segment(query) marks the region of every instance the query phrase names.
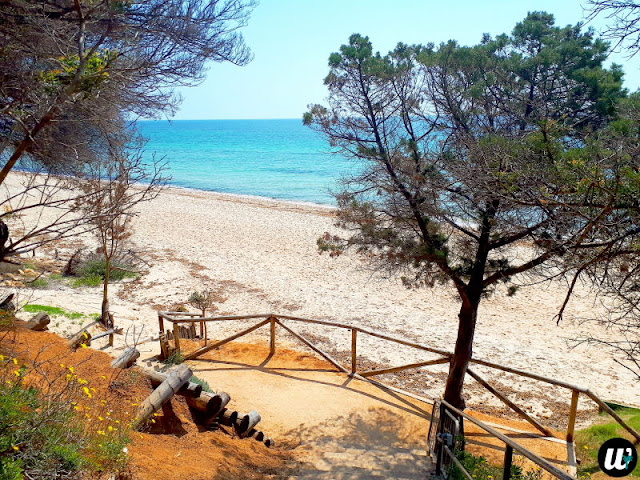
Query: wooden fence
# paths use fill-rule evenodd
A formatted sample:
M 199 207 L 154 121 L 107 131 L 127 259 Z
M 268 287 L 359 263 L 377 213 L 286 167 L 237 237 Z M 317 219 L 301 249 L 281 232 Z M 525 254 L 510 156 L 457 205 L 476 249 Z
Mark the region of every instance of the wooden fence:
M 364 328 L 330 321 L 302 318 L 285 315 L 263 314 L 236 316 L 203 317 L 196 313 L 174 312 L 159 312 L 160 343 L 162 355 L 167 356 L 174 351 L 181 353 L 184 360 L 192 360 L 210 351 L 263 327 L 269 326 L 270 338 L 270 353 L 275 353 L 276 346 L 277 328 L 281 328 L 332 364 L 339 370 L 354 378 L 366 381 L 417 400 L 431 404 L 432 400 L 378 381 L 371 378 L 379 375 L 396 373 L 407 370 L 450 363 L 452 352 L 431 347 L 406 339 Z M 566 442 L 569 471 L 574 476 L 576 471 L 576 463 L 574 441 L 575 424 L 580 395 L 588 398 L 595 402 L 601 410 L 609 415 L 634 438 L 636 444 L 640 443 L 640 433 L 631 428 L 610 406 L 588 389 L 558 380 L 480 359 L 472 358 L 470 363 L 534 380 L 567 390 L 571 393 L 569 412 L 564 440 L 557 439 L 551 430 L 527 413 L 505 394 L 496 388 L 470 368 L 466 371 L 470 377 L 522 418 L 531 424 L 541 433 L 540 437 L 555 441 Z M 406 346 L 420 351 L 438 355 L 436 359 L 425 359 L 425 361 L 372 370 L 358 371 L 358 338 L 365 335 L 373 337 L 392 343 Z M 344 366 L 326 352 L 321 349 L 291 327 L 292 323 L 312 324 L 338 328 L 351 332 L 350 365 Z M 209 344 L 207 338 L 207 323 L 237 321 L 238 320 L 259 320 L 256 324 L 224 339 Z M 193 332 L 196 325 L 200 325 L 200 332 L 204 345 L 190 353 L 182 353 L 180 345 L 181 332 Z M 170 330 L 165 331 L 165 320 L 173 325 Z M 173 341 L 173 348 L 166 335 L 169 331 Z M 485 426 L 502 428 L 484 421 Z

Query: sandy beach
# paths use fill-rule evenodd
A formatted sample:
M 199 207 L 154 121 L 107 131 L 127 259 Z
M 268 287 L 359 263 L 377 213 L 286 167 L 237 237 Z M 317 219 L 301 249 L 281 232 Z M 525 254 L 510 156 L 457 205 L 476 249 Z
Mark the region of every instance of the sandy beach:
M 395 277 L 388 278 L 370 269 L 364 259 L 352 253 L 333 258 L 317 254 L 316 239 L 326 231 L 335 232 L 331 208 L 173 188 L 168 188 L 156 199 L 141 206 L 139 215 L 134 222 L 133 244 L 149 264 L 148 271 L 137 280 L 113 285 L 111 304 L 118 325 L 144 330 L 143 337 L 157 334 L 157 311 L 185 303 L 191 292 L 206 287 L 215 289 L 228 299 L 219 308 L 218 313 L 238 315 L 271 313 L 328 320 L 361 326 L 412 339 L 436 348 L 452 350 L 456 336 L 458 301 L 452 288 L 442 287 L 409 290 Z M 512 298 L 501 290 L 482 302 L 476 336 L 475 357 L 548 376 L 591 389 L 604 399 L 640 405 L 640 391 L 625 371 L 601 348 L 585 345 L 573 347 L 574 340 L 588 333 L 607 335 L 592 324 L 582 324 L 582 320 L 601 313 L 588 289 L 580 287 L 560 325 L 553 320 L 567 287 L 560 282 L 523 288 Z M 21 293 L 32 303 L 46 304 L 86 313 L 99 312 L 101 293 L 99 288 L 58 286 Z M 540 391 L 538 383 L 515 380 L 478 368 L 478 372 L 499 380 L 523 403 L 543 394 L 551 403 L 532 401 L 533 409 L 543 416 L 550 416 L 554 397 L 567 404 L 571 393 L 561 389 Z M 359 351 L 362 360 L 388 365 L 398 365 L 422 358 L 415 351 L 364 338 Z M 302 328 L 328 350 L 340 354 L 348 349 L 348 335 L 322 327 Z M 445 370 L 443 366 L 425 370 L 423 394 L 434 397 L 441 394 Z M 489 397 L 471 385 L 467 391 L 473 403 L 486 403 Z M 56 246 L 60 259 L 69 256 L 76 243 Z M 231 325 L 209 334 L 218 339 L 238 326 Z M 62 321 L 52 329 L 64 333 L 75 329 Z M 54 246 L 37 251 L 37 257 L 52 256 Z M 158 350 L 157 341 L 144 345 L 148 354 Z

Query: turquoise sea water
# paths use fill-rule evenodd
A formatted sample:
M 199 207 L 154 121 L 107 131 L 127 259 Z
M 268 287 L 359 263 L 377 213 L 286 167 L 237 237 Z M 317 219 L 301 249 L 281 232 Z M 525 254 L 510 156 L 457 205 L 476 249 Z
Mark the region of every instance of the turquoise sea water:
M 148 157 L 155 152 L 157 157 L 165 157 L 172 177 L 170 184 L 174 186 L 228 193 L 267 197 L 277 199 L 325 204 L 334 204 L 334 199 L 328 191 L 337 189 L 337 182 L 341 175 L 349 171 L 351 165 L 345 158 L 331 154 L 327 142 L 317 134 L 304 126 L 299 119 L 285 120 L 238 120 L 148 121 L 139 122 L 138 131 L 149 140 L 146 149 Z

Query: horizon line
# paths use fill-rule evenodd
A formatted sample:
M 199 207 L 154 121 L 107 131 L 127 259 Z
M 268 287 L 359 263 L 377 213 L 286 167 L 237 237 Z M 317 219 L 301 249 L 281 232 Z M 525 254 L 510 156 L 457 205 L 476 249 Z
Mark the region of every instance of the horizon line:
M 138 120 L 139 121 L 232 121 L 236 120 L 240 121 L 251 120 L 298 120 L 302 121 L 302 117 L 276 117 L 272 118 L 200 118 L 188 119 L 184 118 L 176 119 L 151 119 L 147 118 Z

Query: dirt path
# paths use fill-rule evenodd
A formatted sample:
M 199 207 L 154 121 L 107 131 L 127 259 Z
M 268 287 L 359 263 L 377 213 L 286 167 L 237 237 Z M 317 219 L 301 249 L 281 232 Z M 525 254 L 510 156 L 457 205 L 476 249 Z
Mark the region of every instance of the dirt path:
M 300 465 L 290 479 L 368 480 L 373 479 L 424 479 L 434 468 L 425 450 L 432 405 L 378 387 L 368 382 L 353 379 L 335 370 L 331 365 L 312 354 L 281 347 L 271 356 L 266 345 L 233 342 L 188 363 L 196 375 L 209 383 L 212 388 L 227 391 L 233 399 L 228 408 L 242 412 L 253 409 L 260 412 L 262 420 L 258 427 L 281 447 L 292 451 Z M 567 468 L 566 446 L 560 441 L 541 441 L 530 424 L 473 413 L 478 420 L 506 426 L 499 431 L 563 469 Z M 469 422 L 467 429 L 469 451 L 475 455 L 483 456 L 496 465 L 502 465 L 505 445 Z M 517 454 L 514 461 L 527 470 L 532 467 Z
M 270 357 L 266 346 L 242 344 L 228 344 L 220 350 L 211 353 L 189 364 L 197 376 L 207 381 L 212 387 L 227 391 L 232 397 L 230 408 L 245 411 L 252 409 L 259 411 L 263 419 L 258 427 L 284 448 L 293 450 L 301 465 L 292 479 L 368 480 L 373 479 L 424 479 L 432 467 L 425 453 L 425 440 L 431 406 L 375 387 L 369 383 L 351 379 L 333 369 L 325 362 L 301 352 L 279 348 L 274 356 Z

